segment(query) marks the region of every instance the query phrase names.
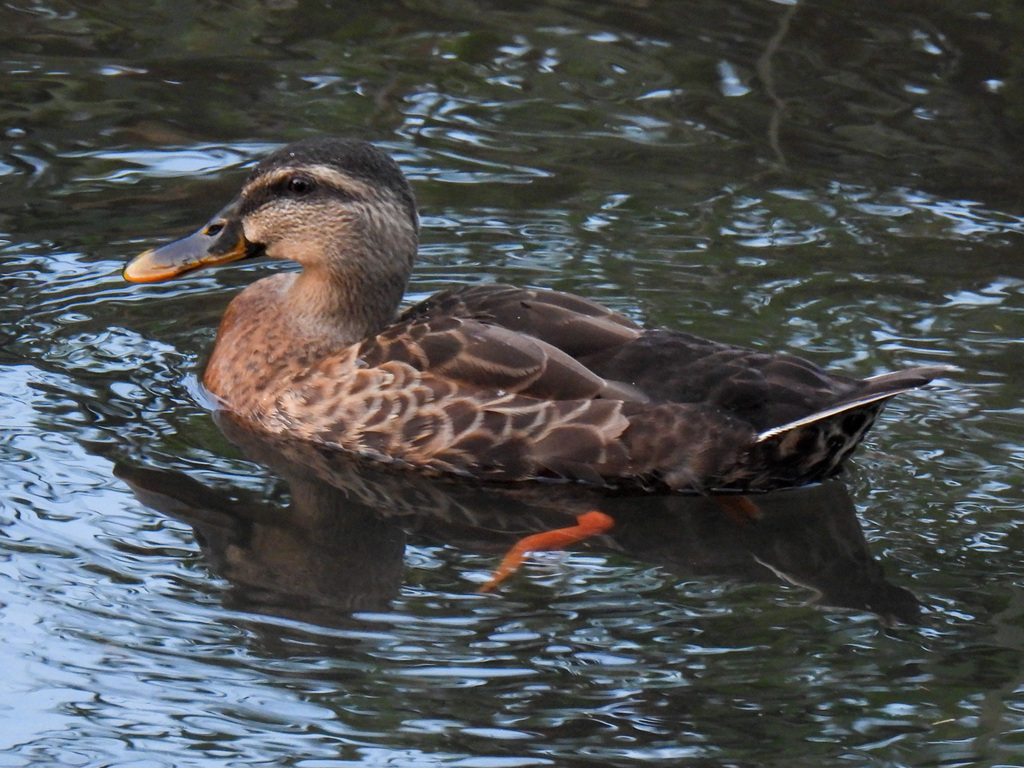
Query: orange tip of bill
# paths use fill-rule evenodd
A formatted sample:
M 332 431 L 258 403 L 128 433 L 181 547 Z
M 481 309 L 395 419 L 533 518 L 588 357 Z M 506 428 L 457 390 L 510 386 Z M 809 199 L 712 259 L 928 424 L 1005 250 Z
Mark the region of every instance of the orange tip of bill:
M 151 256 L 155 251 L 151 249 L 141 254 L 131 261 L 122 271 L 122 275 L 125 280 L 135 283 L 150 283 L 161 282 L 172 278 L 180 274 L 181 270 L 166 264 L 160 264 Z

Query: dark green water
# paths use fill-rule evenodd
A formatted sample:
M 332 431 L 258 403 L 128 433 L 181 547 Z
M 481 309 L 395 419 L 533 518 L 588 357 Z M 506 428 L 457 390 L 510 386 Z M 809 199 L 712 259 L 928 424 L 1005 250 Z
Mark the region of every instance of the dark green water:
M 1024 428 L 1022 394 L 1024 194 L 1024 12 L 1009 0 L 982 2 L 547 2 L 13 2 L 0 9 L 0 766 L 98 767 L 339 766 L 1007 766 L 1024 764 Z M 475 593 L 511 537 L 554 520 L 546 499 L 502 498 L 340 466 L 334 486 L 314 482 L 289 458 L 234 447 L 196 396 L 202 361 L 232 290 L 282 265 L 254 264 L 141 288 L 120 281 L 122 263 L 140 249 L 194 229 L 230 197 L 251 161 L 288 139 L 325 134 L 359 135 L 387 145 L 413 179 L 423 212 L 423 252 L 410 300 L 456 282 L 499 281 L 560 288 L 592 296 L 636 318 L 759 348 L 792 350 L 858 376 L 906 365 L 956 364 L 958 373 L 891 406 L 841 485 L 766 500 L 766 520 L 748 526 L 697 502 L 615 499 L 622 522 L 611 536 L 572 553 L 538 556 L 496 596 Z

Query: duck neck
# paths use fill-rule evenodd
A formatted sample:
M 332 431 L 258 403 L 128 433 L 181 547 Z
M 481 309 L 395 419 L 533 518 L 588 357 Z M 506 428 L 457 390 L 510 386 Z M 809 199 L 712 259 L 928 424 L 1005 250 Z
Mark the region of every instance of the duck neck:
M 369 275 L 357 265 L 350 265 L 343 275 L 321 267 L 307 267 L 297 274 L 287 290 L 287 303 L 294 311 L 294 320 L 300 327 L 301 334 L 309 341 L 322 340 L 328 349 L 349 346 L 378 333 L 393 321 L 403 295 L 408 275 Z
M 410 277 L 418 246 L 415 222 L 410 222 L 407 212 L 388 197 L 365 207 L 356 215 L 339 215 L 331 219 L 331 225 L 314 227 L 309 239 L 288 242 L 287 253 L 271 247 L 267 249 L 267 255 L 297 261 L 304 267 L 288 288 L 287 302 L 296 314 L 302 333 L 312 339 L 322 339 L 332 346 L 353 344 L 378 333 L 393 321 Z

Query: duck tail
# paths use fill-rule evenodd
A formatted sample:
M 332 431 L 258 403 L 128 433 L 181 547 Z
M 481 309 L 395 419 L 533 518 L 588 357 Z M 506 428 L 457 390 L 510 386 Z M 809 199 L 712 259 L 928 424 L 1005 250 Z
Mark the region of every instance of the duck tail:
M 762 443 L 805 426 L 826 422 L 840 415 L 864 409 L 878 415 L 887 400 L 900 394 L 922 387 L 938 377 L 957 369 L 951 366 L 927 366 L 886 373 L 862 380 L 861 385 L 851 394 L 832 406 L 815 412 L 806 416 L 766 430 L 757 435 L 754 443 Z M 873 409 L 867 407 L 877 403 Z
M 792 486 L 821 481 L 837 473 L 871 427 L 888 400 L 897 395 L 922 386 L 951 369 L 943 367 L 925 367 L 884 374 L 864 380 L 851 394 L 832 406 L 759 433 L 754 439 L 755 455 L 766 476 L 762 480 L 765 486 Z

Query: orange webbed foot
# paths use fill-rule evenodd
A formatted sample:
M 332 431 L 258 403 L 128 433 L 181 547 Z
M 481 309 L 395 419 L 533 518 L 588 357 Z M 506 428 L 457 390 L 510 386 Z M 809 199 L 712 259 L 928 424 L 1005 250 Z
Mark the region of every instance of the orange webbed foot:
M 760 508 L 748 497 L 743 495 L 719 495 L 713 497 L 716 501 L 724 514 L 738 526 L 742 526 L 759 519 L 762 515 Z
M 480 587 L 479 592 L 491 592 L 503 581 L 518 569 L 527 553 L 534 551 L 562 549 L 581 540 L 606 532 L 613 527 L 614 521 L 606 514 L 595 510 L 577 516 L 577 525 L 539 533 L 527 536 L 517 542 L 507 553 L 489 581 Z

